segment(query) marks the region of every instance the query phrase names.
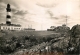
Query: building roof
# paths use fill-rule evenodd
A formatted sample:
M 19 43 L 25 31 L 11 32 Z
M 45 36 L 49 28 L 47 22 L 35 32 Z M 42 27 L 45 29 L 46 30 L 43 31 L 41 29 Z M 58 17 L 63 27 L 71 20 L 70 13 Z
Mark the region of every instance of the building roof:
M 24 28 L 24 30 L 34 30 L 36 29 L 28 28 Z
M 12 26 L 21 27 L 21 25 L 19 24 L 9 24 L 11 25 L 1 23 L 0 26 Z

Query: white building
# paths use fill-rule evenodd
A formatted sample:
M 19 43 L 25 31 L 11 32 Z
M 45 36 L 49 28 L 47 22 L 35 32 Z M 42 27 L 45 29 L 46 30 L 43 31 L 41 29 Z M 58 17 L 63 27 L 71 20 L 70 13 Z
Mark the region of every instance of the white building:
M 20 26 L 22 25 L 17 25 L 13 24 L 9 25 L 5 24 L 0 24 L 0 30 L 22 30 L 24 29 Z

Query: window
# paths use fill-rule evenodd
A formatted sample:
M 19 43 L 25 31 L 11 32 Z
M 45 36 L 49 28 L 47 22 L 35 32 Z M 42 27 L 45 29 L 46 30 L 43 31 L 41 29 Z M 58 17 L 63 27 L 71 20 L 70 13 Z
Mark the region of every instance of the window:
M 11 29 L 12 30 L 13 30 L 12 26 Z
M 14 29 L 16 29 L 15 27 Z
M 5 29 L 5 27 L 2 28 Z
M 9 26 L 8 29 L 9 30 L 10 30 Z
M 4 28 L 7 29 L 7 28 L 8 27 Z

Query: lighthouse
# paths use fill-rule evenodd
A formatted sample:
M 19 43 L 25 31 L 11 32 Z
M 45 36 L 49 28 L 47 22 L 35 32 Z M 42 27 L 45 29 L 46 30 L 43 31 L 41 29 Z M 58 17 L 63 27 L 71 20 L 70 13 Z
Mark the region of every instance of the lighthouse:
M 7 4 L 6 13 L 7 13 L 6 16 L 6 24 L 1 23 L 0 26 L 0 30 L 14 30 L 18 31 L 23 30 L 31 31 L 35 31 L 35 29 L 29 28 L 31 29 L 26 28 L 24 28 L 19 24 L 17 24 L 11 23 L 11 9 L 10 4 Z
M 6 23 L 7 25 L 11 25 L 11 11 L 10 4 L 7 4 L 7 8 L 6 9 L 7 13 L 6 18 Z

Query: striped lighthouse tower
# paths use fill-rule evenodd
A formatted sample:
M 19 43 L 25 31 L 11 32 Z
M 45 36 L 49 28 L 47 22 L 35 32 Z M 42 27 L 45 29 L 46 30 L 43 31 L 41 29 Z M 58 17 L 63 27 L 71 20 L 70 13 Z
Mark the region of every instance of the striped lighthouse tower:
M 7 13 L 6 20 L 6 24 L 9 25 L 11 24 L 11 11 L 10 4 L 7 4 L 7 8 L 6 9 Z

